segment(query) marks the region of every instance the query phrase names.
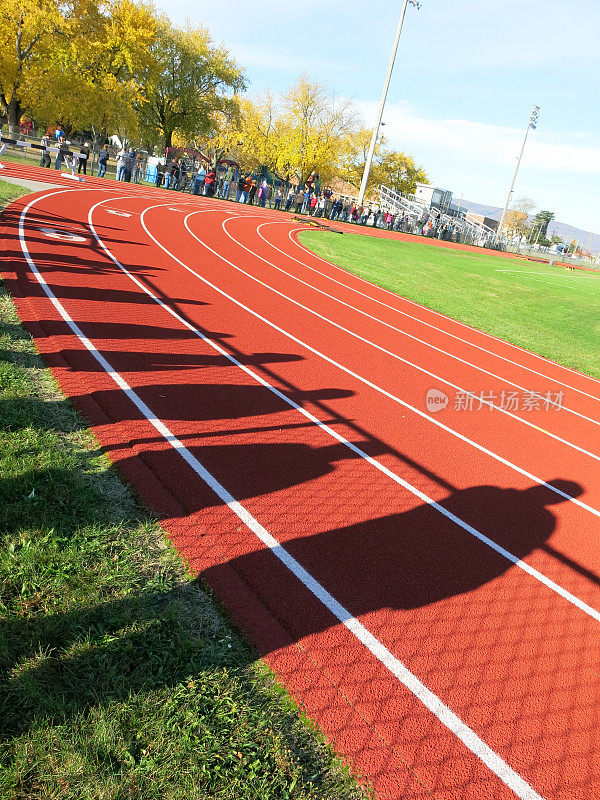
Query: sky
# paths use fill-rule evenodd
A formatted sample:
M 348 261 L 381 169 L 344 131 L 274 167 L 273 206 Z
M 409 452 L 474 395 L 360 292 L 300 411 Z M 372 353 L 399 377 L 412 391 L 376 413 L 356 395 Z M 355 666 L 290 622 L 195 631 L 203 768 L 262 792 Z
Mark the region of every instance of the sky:
M 389 147 L 411 154 L 425 169 L 431 182 L 468 200 L 503 207 L 533 104 L 542 106 L 537 130 L 531 130 L 513 197 L 528 196 L 542 209 L 554 211 L 558 220 L 591 231 L 600 232 L 600 46 L 600 0 L 507 0 L 493 5 L 474 0 L 423 0 L 420 11 L 409 4 L 383 119 Z M 301 0 L 297 3 L 267 0 L 158 0 L 158 7 L 177 24 L 205 25 L 217 43 L 224 43 L 238 63 L 245 66 L 249 93 L 256 97 L 266 89 L 283 93 L 304 73 L 341 96 L 353 98 L 368 128 L 373 126 L 401 8 L 401 0 Z

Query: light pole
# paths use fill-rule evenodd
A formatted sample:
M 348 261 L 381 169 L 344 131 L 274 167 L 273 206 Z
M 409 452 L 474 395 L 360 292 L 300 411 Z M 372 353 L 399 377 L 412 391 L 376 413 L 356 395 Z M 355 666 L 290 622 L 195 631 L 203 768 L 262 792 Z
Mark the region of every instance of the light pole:
M 498 228 L 498 235 L 501 236 L 501 232 L 511 199 L 518 172 L 525 147 L 528 136 L 529 129 L 536 129 L 541 107 L 534 105 L 532 109 L 526 130 L 523 142 L 517 161 L 517 163 L 510 188 L 508 193 L 506 202 L 500 220 Z
M 418 9 L 422 6 L 420 0 L 404 0 L 395 39 L 379 106 L 376 122 L 373 131 L 357 202 L 360 207 L 363 204 L 375 149 L 388 90 L 396 55 L 407 7 L 409 3 Z

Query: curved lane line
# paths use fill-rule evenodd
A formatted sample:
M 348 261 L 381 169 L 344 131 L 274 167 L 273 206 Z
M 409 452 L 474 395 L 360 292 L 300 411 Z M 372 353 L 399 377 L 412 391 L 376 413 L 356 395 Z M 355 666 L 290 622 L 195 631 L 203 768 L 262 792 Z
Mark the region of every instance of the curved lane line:
M 600 511 L 550 484 L 462 434 L 364 377 L 353 371 L 286 331 L 211 283 L 175 256 L 153 237 L 144 222 L 145 211 L 140 218 L 143 227 L 156 244 L 193 275 L 248 312 L 302 346 L 353 377 L 373 389 L 463 441 L 534 481 L 544 486 L 565 499 L 578 505 L 596 516 L 600 517 Z M 191 231 L 187 221 L 194 211 L 184 219 L 184 225 L 192 237 L 217 257 L 254 281 L 277 294 L 281 293 L 254 277 L 213 249 Z M 547 433 L 531 423 L 525 423 L 542 433 Z M 290 301 L 301 307 L 306 308 L 294 300 Z M 600 459 L 600 457 L 590 454 L 592 458 Z M 576 445 L 570 445 L 576 449 L 580 449 Z M 363 337 L 350 333 L 360 339 Z M 332 323 L 343 330 L 342 326 Z M 322 316 L 311 311 L 315 316 Z

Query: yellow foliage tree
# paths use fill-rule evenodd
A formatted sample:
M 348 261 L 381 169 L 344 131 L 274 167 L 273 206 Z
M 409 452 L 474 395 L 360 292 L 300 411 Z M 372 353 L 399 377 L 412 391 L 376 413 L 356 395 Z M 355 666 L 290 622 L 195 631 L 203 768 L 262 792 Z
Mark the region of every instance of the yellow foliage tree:
M 18 131 L 18 124 L 25 98 L 35 78 L 36 69 L 51 57 L 53 48 L 67 41 L 72 30 L 75 18 L 82 9 L 76 2 L 63 3 L 58 0 L 4 0 L 0 6 L 0 108 L 8 119 L 9 132 L 15 135 Z
M 345 136 L 356 130 L 357 117 L 350 101 L 337 98 L 321 85 L 313 82 L 304 74 L 283 98 L 283 112 L 279 121 L 276 167 L 281 174 L 290 173 L 302 184 L 314 169 L 319 174 L 322 181 L 329 181 L 337 174 Z

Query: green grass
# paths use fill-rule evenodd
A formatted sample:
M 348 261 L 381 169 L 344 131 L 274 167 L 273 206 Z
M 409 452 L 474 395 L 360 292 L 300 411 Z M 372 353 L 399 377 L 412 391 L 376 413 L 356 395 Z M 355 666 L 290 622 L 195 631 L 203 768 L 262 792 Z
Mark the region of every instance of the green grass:
M 101 800 L 191 800 L 202 798 L 244 799 L 356 798 L 365 796 L 346 766 L 331 751 L 227 620 L 206 589 L 191 577 L 155 522 L 139 507 L 117 477 L 93 436 L 58 390 L 20 324 L 12 302 L 0 284 L 0 795 L 5 800 Z
M 403 242 L 360 235 L 347 235 L 318 231 L 307 231 L 300 234 L 300 241 L 318 255 L 376 284 L 414 301 L 570 367 L 600 378 L 598 342 L 600 338 L 600 274 L 546 266 L 518 259 L 499 258 L 485 253 L 473 253 L 409 242 Z
M 0 211 L 13 200 L 29 192 L 29 190 L 7 182 L 0 179 Z

